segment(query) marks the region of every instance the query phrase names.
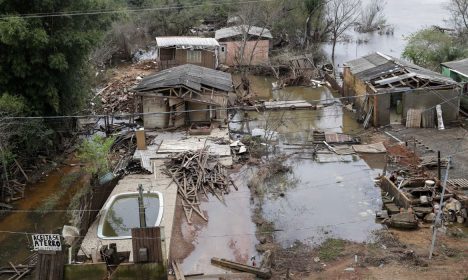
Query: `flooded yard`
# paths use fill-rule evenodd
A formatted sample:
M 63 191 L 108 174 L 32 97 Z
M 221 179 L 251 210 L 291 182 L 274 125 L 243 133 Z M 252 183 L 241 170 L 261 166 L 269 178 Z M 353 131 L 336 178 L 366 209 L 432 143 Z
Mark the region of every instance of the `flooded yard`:
M 289 155 L 288 165 L 293 169 L 290 173 L 275 176 L 267 180 L 264 187 L 265 194 L 261 202 L 263 217 L 274 224 L 276 241 L 285 247 L 291 246 L 297 241 L 312 245 L 321 243 L 324 239 L 335 237 L 359 242 L 366 241 L 370 236 L 372 231 L 381 227 L 375 223 L 375 211 L 381 209 L 380 189 L 374 186 L 374 179 L 382 170 L 383 155 L 371 156 L 361 158 L 357 155 L 347 156 L 345 160 L 324 160 L 328 162 L 319 162 L 313 159 L 310 150 L 306 148 L 299 150 L 291 150 L 290 144 L 299 145 L 308 143 L 312 138 L 313 130 L 321 130 L 326 132 L 347 133 L 358 136 L 362 133 L 362 129 L 349 112 L 343 109 L 341 103 L 327 87 L 312 88 L 308 87 L 290 87 L 276 91 L 268 90 L 266 81 L 253 86 L 258 90 L 265 86 L 264 91 L 258 95 L 267 100 L 305 100 L 313 104 L 321 104 L 325 108 L 316 110 L 300 110 L 249 112 L 245 114 L 238 114 L 229 128 L 244 134 L 259 128 L 264 130 L 277 132 L 278 144 L 276 151 Z

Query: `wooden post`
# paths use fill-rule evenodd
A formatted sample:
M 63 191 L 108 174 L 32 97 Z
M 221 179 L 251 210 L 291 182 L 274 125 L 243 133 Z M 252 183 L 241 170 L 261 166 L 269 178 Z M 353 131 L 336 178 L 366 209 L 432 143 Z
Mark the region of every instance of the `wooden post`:
M 47 251 L 38 251 L 38 259 L 35 270 L 34 280 L 50 280 L 63 279 L 63 274 L 65 261 L 65 257 L 63 252 Z
M 139 210 L 139 214 L 140 228 L 146 228 L 146 224 L 145 209 L 143 199 L 143 188 L 142 184 L 139 184 L 138 189 L 139 193 L 138 200 Z
M 441 153 L 442 152 L 438 151 L 437 165 L 438 171 L 438 179 L 440 182 L 441 178 Z

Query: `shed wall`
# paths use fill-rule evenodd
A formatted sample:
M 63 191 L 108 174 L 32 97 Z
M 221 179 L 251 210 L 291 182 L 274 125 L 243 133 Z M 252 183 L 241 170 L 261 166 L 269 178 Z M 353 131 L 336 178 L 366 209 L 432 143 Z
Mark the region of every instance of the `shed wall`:
M 148 97 L 143 97 L 143 113 L 149 113 L 168 112 L 169 108 L 167 103 L 164 98 Z M 144 128 L 165 128 L 168 126 L 169 118 L 168 114 L 146 114 L 143 116 L 144 124 Z
M 244 57 L 242 65 L 249 65 L 249 61 L 252 55 L 252 61 L 250 65 L 258 65 L 267 64 L 269 60 L 269 40 L 261 40 L 257 41 L 247 41 L 244 50 Z M 222 42 L 226 45 L 225 60 L 220 62 L 229 66 L 234 66 L 239 65 L 238 60 L 239 62 L 241 57 L 241 52 L 242 42 L 238 41 Z
M 410 108 L 417 109 L 425 109 L 429 108 L 434 107 L 438 104 L 441 104 L 443 115 L 444 122 L 448 122 L 456 120 L 458 118 L 459 112 L 458 110 L 460 103 L 459 93 L 458 89 L 433 90 L 421 89 L 417 89 L 412 92 L 409 92 L 403 95 L 402 101 L 403 103 L 403 118 L 406 118 L 407 112 Z
M 201 62 L 199 63 L 188 62 L 187 59 L 187 54 L 188 50 L 186 49 L 177 49 L 176 51 L 175 58 L 177 65 L 190 64 L 196 65 L 208 68 L 215 69 L 216 69 L 216 52 L 214 51 L 204 50 L 200 50 L 202 53 Z

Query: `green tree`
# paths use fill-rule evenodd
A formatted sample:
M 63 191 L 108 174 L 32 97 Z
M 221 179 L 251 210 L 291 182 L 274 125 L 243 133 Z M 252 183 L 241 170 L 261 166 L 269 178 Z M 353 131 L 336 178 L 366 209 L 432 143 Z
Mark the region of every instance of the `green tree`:
M 115 14 L 86 14 L 51 16 L 47 14 L 67 13 L 106 10 L 116 7 L 114 0 L 58 0 L 24 1 L 6 0 L 0 2 L 0 58 L 0 95 L 7 94 L 23 97 L 26 105 L 32 113 L 49 115 L 56 114 L 65 114 L 77 111 L 89 91 L 87 80 L 89 76 L 87 65 L 88 56 L 93 47 L 99 43 L 102 33 L 108 28 Z
M 419 31 L 409 36 L 408 41 L 403 53 L 403 57 L 418 65 L 438 71 L 440 63 L 459 59 L 468 56 L 468 46 L 458 43 L 455 38 L 443 32 L 432 28 L 428 28 Z

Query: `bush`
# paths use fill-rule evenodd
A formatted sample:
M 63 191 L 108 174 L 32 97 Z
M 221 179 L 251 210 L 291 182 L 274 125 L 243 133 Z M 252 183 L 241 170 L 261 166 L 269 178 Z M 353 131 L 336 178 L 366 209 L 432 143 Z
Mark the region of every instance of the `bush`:
M 86 163 L 85 170 L 95 175 L 100 176 L 110 171 L 109 158 L 111 149 L 114 142 L 115 138 L 112 137 L 108 138 L 96 135 L 89 139 L 84 141 L 79 149 L 78 154 L 78 158 Z

